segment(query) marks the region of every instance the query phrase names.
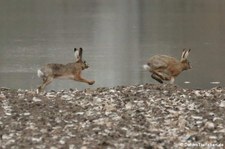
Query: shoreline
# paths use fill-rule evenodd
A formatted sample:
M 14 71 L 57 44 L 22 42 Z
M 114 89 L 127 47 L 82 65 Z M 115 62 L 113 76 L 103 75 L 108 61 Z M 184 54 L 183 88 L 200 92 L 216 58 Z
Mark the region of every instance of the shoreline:
M 225 137 L 224 135 L 225 131 L 224 113 L 225 109 L 225 88 L 220 87 L 216 87 L 209 89 L 186 89 L 170 85 L 163 85 L 145 84 L 143 85 L 119 86 L 110 88 L 106 87 L 94 89 L 77 90 L 51 91 L 41 94 L 36 94 L 34 90 L 27 90 L 0 88 L 0 120 L 2 135 L 0 142 L 3 148 L 72 148 L 134 148 L 193 148 L 194 145 L 201 145 L 209 148 L 213 145 L 219 147 L 224 147 Z

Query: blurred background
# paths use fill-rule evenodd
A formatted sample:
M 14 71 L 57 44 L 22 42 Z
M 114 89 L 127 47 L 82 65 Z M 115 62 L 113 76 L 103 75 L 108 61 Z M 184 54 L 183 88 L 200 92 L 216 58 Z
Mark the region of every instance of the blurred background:
M 150 74 L 142 69 L 142 65 L 145 64 L 148 58 L 156 54 L 166 54 L 180 59 L 181 53 L 184 48 L 192 49 L 189 58 L 192 65 L 193 69 L 184 72 L 177 78 L 175 82 L 178 86 L 195 89 L 198 88 L 204 89 L 216 86 L 224 86 L 224 80 L 225 72 L 224 68 L 225 60 L 225 0 L 172 0 L 168 1 L 162 0 L 60 0 L 47 0 L 43 1 L 33 0 L 0 0 L 0 86 L 3 87 L 27 89 L 35 89 L 41 82 L 36 73 L 37 69 L 47 63 L 68 63 L 74 61 L 73 51 L 74 47 L 78 48 L 82 46 L 84 50 L 83 57 L 91 67 L 83 72 L 83 76 L 90 80 L 95 80 L 96 82 L 93 86 L 69 80 L 56 80 L 46 88 L 57 90 L 73 88 L 82 89 L 86 88 L 109 87 L 120 85 L 128 85 L 150 83 L 158 83 L 150 77 Z

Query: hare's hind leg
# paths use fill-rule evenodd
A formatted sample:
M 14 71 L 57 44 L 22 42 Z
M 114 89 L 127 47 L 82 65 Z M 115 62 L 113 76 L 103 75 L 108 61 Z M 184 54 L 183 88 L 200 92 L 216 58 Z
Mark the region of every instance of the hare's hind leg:
M 166 71 L 162 72 L 158 73 L 158 74 L 162 79 L 163 80 L 169 81 L 170 84 L 173 84 L 175 80 L 175 78 L 174 77 L 170 75 L 168 71 Z
M 152 73 L 151 77 L 157 81 L 162 84 L 164 82 L 161 80 L 166 80 L 165 75 L 162 71 L 161 73 L 161 70 L 153 70 L 151 71 Z
M 174 76 L 173 78 L 172 76 L 169 81 L 171 85 L 172 84 L 173 84 L 175 80 Z
M 150 76 L 157 81 L 162 84 L 163 82 L 161 76 L 154 73 Z
M 53 81 L 53 78 L 51 77 L 45 77 L 44 79 L 43 77 L 43 82 L 38 88 L 38 92 L 42 92 L 40 91 L 44 90 L 45 87 Z

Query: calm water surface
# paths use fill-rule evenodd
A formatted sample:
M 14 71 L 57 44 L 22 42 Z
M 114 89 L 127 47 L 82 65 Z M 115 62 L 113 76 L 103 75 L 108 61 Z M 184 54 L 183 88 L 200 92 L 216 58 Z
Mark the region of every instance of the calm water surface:
M 160 0 L 64 0 L 48 0 L 42 1 L 32 0 L 1 0 L 0 5 L 0 85 L 11 88 L 34 89 L 42 82 L 36 75 L 36 70 L 43 65 L 47 63 L 66 63 L 74 61 L 73 52 L 73 47 L 83 47 L 84 50 L 83 57 L 89 64 L 90 68 L 82 73 L 86 79 L 96 80 L 96 84 L 92 86 L 68 80 L 56 80 L 46 89 L 57 89 L 55 90 L 74 88 L 82 89 L 86 88 L 109 87 L 120 85 L 126 85 L 148 83 L 158 83 L 150 77 L 148 72 L 143 71 L 142 66 L 150 56 L 157 54 L 167 54 L 179 58 L 183 48 L 191 48 L 192 50 L 189 58 L 191 62 L 193 69 L 182 73 L 176 80 L 176 84 L 183 87 L 194 88 L 208 88 L 216 86 L 209 82 L 220 82 L 219 86 L 224 86 L 224 82 L 225 72 L 224 67 L 225 61 L 224 57 L 225 53 L 225 0 L 172 0 L 168 1 Z

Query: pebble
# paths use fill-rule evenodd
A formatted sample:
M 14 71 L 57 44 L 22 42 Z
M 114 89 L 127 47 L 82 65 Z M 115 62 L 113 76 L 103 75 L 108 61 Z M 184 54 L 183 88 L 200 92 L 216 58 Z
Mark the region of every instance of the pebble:
M 191 117 L 194 119 L 198 120 L 202 120 L 204 118 L 200 116 L 196 116 L 192 115 Z
M 220 107 L 224 108 L 225 106 L 225 101 L 221 101 L 219 105 L 219 107 Z
M 198 97 L 202 96 L 200 91 L 199 90 L 195 90 L 197 91 L 194 91 L 194 94 Z
M 1 93 L 0 96 L 0 98 L 5 99 L 6 98 L 4 94 Z
M 35 97 L 34 96 L 32 100 L 35 102 L 40 102 L 43 101 L 39 98 Z
M 215 128 L 215 124 L 211 122 L 206 122 L 205 124 L 205 128 L 210 129 L 208 130 L 213 130 Z
M 126 104 L 125 107 L 127 110 L 132 109 L 132 104 L 130 102 Z

